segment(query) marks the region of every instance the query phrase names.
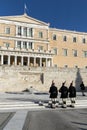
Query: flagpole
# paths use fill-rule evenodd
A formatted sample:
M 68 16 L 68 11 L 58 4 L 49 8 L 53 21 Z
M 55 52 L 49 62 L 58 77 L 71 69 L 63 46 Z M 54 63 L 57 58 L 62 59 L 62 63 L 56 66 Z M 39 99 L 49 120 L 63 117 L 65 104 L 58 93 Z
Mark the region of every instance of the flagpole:
M 27 14 L 26 11 L 27 7 L 26 9 L 26 4 L 24 4 L 24 14 L 26 15 Z

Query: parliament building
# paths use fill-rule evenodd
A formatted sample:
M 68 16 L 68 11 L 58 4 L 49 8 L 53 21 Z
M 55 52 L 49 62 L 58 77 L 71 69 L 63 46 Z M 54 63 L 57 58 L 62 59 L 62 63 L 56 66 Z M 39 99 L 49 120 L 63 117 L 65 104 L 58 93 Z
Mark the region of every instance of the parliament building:
M 0 65 L 2 66 L 6 65 L 11 66 L 19 66 L 38 67 L 53 67 L 72 68 L 87 68 L 87 33 L 81 32 L 71 31 L 54 28 L 51 28 L 49 23 L 46 23 L 31 17 L 26 14 L 22 15 L 16 16 L 6 16 L 0 17 Z

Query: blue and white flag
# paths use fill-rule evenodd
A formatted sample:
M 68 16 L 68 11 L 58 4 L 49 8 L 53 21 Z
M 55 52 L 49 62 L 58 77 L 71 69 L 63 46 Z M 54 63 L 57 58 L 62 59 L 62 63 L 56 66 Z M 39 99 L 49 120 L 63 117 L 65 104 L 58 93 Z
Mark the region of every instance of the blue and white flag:
M 26 4 L 24 6 L 24 14 L 28 14 L 25 12 L 28 10 Z

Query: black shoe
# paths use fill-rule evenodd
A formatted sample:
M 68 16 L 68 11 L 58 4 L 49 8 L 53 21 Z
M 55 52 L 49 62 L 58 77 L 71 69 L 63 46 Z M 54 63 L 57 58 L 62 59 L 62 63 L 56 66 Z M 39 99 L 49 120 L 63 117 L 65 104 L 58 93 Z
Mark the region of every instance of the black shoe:
M 85 96 L 85 94 L 82 95 Z
M 74 108 L 75 106 L 74 105 L 70 105 L 70 107 Z
M 68 108 L 66 106 L 62 106 L 62 108 Z

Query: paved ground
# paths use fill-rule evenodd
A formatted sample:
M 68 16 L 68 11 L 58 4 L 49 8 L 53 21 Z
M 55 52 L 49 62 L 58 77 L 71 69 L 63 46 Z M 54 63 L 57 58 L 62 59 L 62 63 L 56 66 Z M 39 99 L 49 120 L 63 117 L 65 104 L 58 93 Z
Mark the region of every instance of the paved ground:
M 81 92 L 77 93 L 76 104 L 75 108 L 71 108 L 69 107 L 65 109 L 61 108 L 61 105 L 59 105 L 59 107 L 55 109 L 48 108 L 49 94 L 47 93 L 36 92 L 34 93 L 0 93 L 0 130 L 39 130 L 45 130 L 58 130 L 58 128 L 60 128 L 59 130 L 66 130 L 65 127 L 66 125 L 67 130 L 69 129 L 70 130 L 87 130 L 87 94 L 86 92 L 86 96 L 82 96 Z M 54 121 L 52 117 L 54 117 L 56 116 L 55 122 L 56 126 L 56 128 L 52 125 L 50 128 L 50 124 Z M 60 94 L 58 97 L 59 102 L 61 103 Z M 41 101 L 43 105 L 41 106 L 39 105 L 39 101 Z M 68 99 L 67 104 L 70 104 L 70 100 L 69 101 Z M 41 123 L 46 123 L 40 126 L 39 125 L 39 124 L 43 124 Z M 48 124 L 48 126 L 46 122 L 44 121 L 47 120 Z M 46 129 L 44 127 L 44 125 L 46 125 Z M 62 123 L 63 121 L 63 127 L 62 125 L 61 121 Z M 69 121 L 69 126 L 67 125 L 68 123 Z M 31 125 L 29 124 L 31 121 Z M 50 115 L 51 113 L 52 115 L 52 116 Z M 74 126 L 72 127 L 70 126 Z M 71 129 L 69 128 L 71 127 Z M 65 121 L 66 120 L 68 121 Z
M 24 130 L 87 130 L 87 109 L 83 109 L 85 110 L 81 109 L 66 110 L 60 109 L 62 110 L 52 110 L 46 111 L 48 110 L 44 111 L 39 111 L 31 112 L 29 111 L 26 119 L 25 122 L 23 129 Z

